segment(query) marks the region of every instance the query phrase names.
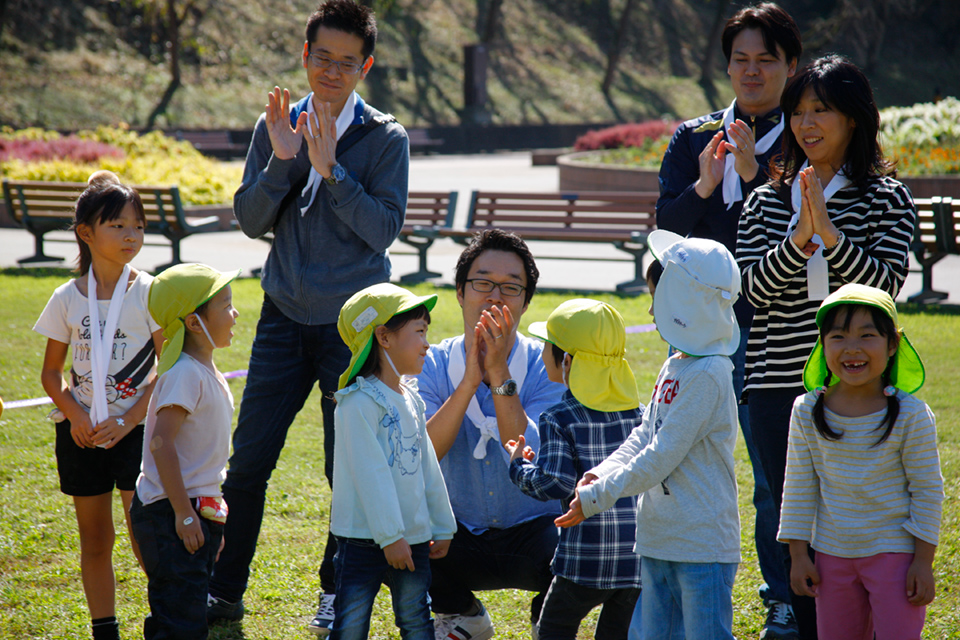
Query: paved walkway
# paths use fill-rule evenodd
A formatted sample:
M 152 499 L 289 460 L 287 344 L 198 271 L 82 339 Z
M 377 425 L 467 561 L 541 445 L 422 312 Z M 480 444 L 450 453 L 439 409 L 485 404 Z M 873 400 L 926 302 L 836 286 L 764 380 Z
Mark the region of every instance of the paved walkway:
M 418 156 L 411 159 L 410 190 L 455 190 L 460 192 L 455 224 L 459 226 L 465 223 L 471 189 L 487 189 L 509 191 L 554 191 L 558 189 L 558 172 L 556 166 L 532 167 L 529 152 L 466 156 Z M 633 279 L 634 274 L 633 258 L 609 245 L 586 245 L 575 243 L 532 243 L 531 247 L 537 257 L 542 288 L 587 291 L 612 291 L 617 283 Z M 196 235 L 180 243 L 183 260 L 204 262 L 222 270 L 241 268 L 247 273 L 263 264 L 270 247 L 264 242 L 248 238 L 238 231 Z M 33 237 L 23 230 L 0 229 L 0 267 L 16 266 L 16 259 L 33 254 Z M 463 247 L 449 240 L 439 240 L 429 250 L 429 268 L 444 275 L 439 281 L 451 285 L 456 260 Z M 949 302 L 960 304 L 960 256 L 950 256 L 934 267 L 935 287 L 950 292 Z M 397 241 L 391 249 L 394 277 L 417 270 L 416 255 L 410 247 Z M 170 260 L 169 245 L 144 246 L 133 265 L 148 270 Z M 46 235 L 49 240 L 63 240 L 67 242 L 47 242 L 46 253 L 74 260 L 76 255 L 72 233 L 59 232 Z M 921 289 L 920 273 L 911 273 L 898 300 L 903 300 Z M 162 240 L 148 235 L 147 242 Z M 621 257 L 624 261 L 607 261 Z

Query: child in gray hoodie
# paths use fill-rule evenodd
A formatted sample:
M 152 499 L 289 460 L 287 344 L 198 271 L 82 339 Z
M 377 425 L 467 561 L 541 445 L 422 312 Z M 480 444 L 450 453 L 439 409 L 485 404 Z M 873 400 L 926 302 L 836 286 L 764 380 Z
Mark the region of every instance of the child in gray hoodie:
M 740 335 L 733 308 L 740 289 L 740 275 L 734 258 L 723 245 L 711 240 L 684 237 L 657 229 L 647 242 L 663 269 L 654 297 L 653 313 L 659 333 L 676 351 L 663 365 L 642 422 L 613 454 L 583 476 L 568 512 L 555 521 L 561 527 L 572 526 L 611 507 L 620 497 L 639 494 L 636 552 L 641 556 L 643 594 L 631 624 L 630 637 L 648 640 L 682 636 L 690 640 L 732 640 L 732 589 L 740 558 L 740 532 L 733 452 L 737 433 L 737 403 L 732 385 L 730 356 L 738 349 Z

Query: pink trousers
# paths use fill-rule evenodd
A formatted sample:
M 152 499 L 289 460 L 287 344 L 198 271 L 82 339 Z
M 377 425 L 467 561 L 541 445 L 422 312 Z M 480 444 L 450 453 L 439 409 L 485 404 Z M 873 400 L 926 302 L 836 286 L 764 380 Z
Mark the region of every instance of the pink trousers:
M 925 606 L 915 606 L 908 601 L 906 595 L 906 575 L 914 554 L 902 553 L 884 553 L 862 558 L 841 558 L 817 552 L 815 563 L 820 576 L 819 595 L 816 599 L 817 629 L 820 640 L 873 640 L 876 631 L 876 640 L 920 640 L 925 618 Z

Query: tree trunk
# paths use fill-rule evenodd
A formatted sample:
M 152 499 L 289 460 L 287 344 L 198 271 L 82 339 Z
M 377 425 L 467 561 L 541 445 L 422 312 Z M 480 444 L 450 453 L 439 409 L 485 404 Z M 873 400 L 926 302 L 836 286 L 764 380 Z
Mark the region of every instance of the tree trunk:
M 717 0 L 717 9 L 709 33 L 701 65 L 701 75 L 699 83 L 711 108 L 716 109 L 720 108 L 719 98 L 712 79 L 716 55 L 721 50 L 721 35 L 726 21 L 724 17 L 727 7 L 731 0 Z
M 170 53 L 170 67 L 171 79 L 162 97 L 147 119 L 146 125 L 148 129 L 152 129 L 158 117 L 165 113 L 176 91 L 181 85 L 180 52 L 180 28 L 187 15 L 190 5 L 185 6 L 182 17 L 176 13 L 176 0 L 166 0 L 167 8 L 167 42 Z
M 637 0 L 627 0 L 622 13 L 620 19 L 608 57 L 607 65 L 602 83 L 602 91 L 604 95 L 609 97 L 609 93 L 616 75 L 617 69 L 626 37 L 631 15 L 637 3 Z

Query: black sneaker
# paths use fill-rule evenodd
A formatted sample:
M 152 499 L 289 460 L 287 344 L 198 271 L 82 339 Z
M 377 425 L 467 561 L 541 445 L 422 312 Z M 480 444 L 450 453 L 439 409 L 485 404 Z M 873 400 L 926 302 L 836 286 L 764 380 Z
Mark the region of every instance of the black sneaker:
M 770 601 L 765 624 L 760 636 L 760 640 L 799 640 L 799 631 L 793 610 L 791 605 L 780 601 Z
M 318 636 L 324 637 L 329 636 L 335 616 L 335 600 L 336 596 L 333 594 L 321 594 L 319 598 L 319 606 L 315 616 L 308 625 L 307 628 L 310 632 Z
M 221 621 L 240 621 L 244 616 L 245 611 L 242 599 L 232 603 L 224 599 L 213 596 L 208 594 L 207 607 L 207 622 L 210 624 Z

